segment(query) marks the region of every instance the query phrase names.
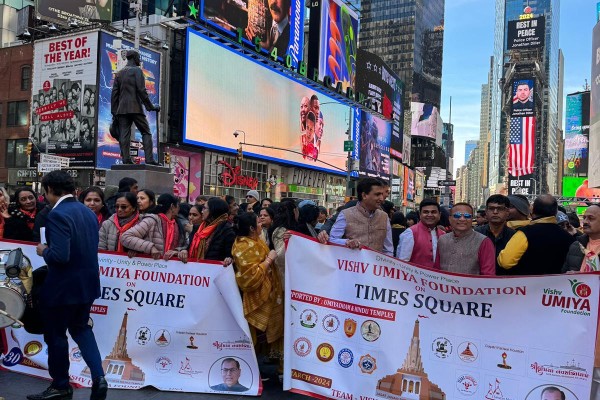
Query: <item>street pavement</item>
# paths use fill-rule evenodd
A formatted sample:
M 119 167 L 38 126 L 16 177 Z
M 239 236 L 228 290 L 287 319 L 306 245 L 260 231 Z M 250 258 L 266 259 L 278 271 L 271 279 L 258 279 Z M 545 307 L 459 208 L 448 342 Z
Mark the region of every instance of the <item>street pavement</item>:
M 230 395 L 201 394 L 195 393 L 167 392 L 160 391 L 151 387 L 147 387 L 139 390 L 109 390 L 107 400 L 219 400 L 248 399 L 248 396 Z M 27 394 L 42 392 L 49 386 L 49 381 L 43 379 L 31 377 L 26 375 L 0 370 L 0 399 L 9 400 L 25 400 Z M 277 378 L 274 377 L 263 383 L 263 391 L 261 399 L 275 400 L 276 399 L 292 399 L 297 400 L 308 399 L 308 397 L 287 392 L 283 392 L 281 384 L 279 384 Z M 75 389 L 73 399 L 76 400 L 88 400 L 90 395 L 90 388 L 84 388 L 82 389 Z

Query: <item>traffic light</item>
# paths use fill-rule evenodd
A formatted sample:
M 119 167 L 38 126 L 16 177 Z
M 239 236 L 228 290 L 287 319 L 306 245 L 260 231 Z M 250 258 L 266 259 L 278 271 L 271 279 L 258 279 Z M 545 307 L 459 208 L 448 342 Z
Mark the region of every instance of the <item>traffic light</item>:
M 26 153 L 28 156 L 31 155 L 32 151 L 33 144 L 31 141 L 27 143 L 26 152 Z
M 171 156 L 169 152 L 166 152 L 164 155 L 164 160 L 165 164 L 171 164 Z
M 243 153 L 242 146 L 240 146 L 237 150 L 237 156 L 236 158 L 241 161 L 243 160 Z

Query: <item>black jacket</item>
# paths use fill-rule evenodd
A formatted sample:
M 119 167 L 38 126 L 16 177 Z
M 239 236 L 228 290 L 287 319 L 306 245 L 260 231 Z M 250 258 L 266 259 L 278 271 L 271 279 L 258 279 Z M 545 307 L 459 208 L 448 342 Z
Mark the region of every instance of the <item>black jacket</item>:
M 134 64 L 130 60 L 126 66 L 116 73 L 111 94 L 111 113 L 114 115 L 137 114 L 145 114 L 142 105 L 148 110 L 154 110 L 154 106 L 150 100 L 145 85 L 145 80 L 142 69 Z
M 236 234 L 230 222 L 226 221 L 220 224 L 215 230 L 211 238 L 203 259 L 206 260 L 222 261 L 231 256 L 232 247 L 236 237 Z M 200 226 L 195 225 L 190 235 L 190 247 L 194 236 Z M 189 245 L 188 250 L 189 252 Z
M 8 239 L 32 242 L 34 241 L 33 234 L 33 229 L 29 229 L 28 222 L 35 222 L 35 219 L 32 219 L 20 211 L 19 207 L 13 207 L 9 209 L 10 216 L 12 217 L 5 219 L 4 238 Z M 37 202 L 37 210 L 36 217 L 41 212 L 45 205 Z
M 577 239 L 570 246 L 566 257 L 565 262 L 562 268 L 562 272 L 565 273 L 568 271 L 580 271 L 581 266 L 583 262 L 584 256 L 581 246 L 586 247 L 589 242 L 589 237 L 586 235 L 581 235 L 575 238 Z
M 496 275 L 510 275 L 510 272 L 503 268 L 499 266 L 498 259 L 499 254 L 506 246 L 508 242 L 512 237 L 516 231 L 510 228 L 505 225 L 502 231 L 498 237 L 494 236 L 490 229 L 489 224 L 485 224 L 485 225 L 477 227 L 474 230 L 479 233 L 483 234 L 489 238 L 493 242 L 495 247 L 496 267 Z

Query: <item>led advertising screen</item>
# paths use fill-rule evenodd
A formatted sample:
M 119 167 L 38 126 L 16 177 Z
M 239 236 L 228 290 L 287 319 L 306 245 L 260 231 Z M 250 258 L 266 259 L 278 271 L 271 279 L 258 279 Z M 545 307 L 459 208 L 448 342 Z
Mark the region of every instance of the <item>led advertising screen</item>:
M 508 50 L 519 49 L 530 49 L 544 46 L 545 32 L 545 16 L 540 16 L 540 17 L 524 20 L 508 21 L 507 48 Z
M 241 55 L 197 32 L 188 29 L 187 38 L 187 57 L 184 132 L 184 142 L 228 152 L 235 152 L 241 142 L 246 142 L 242 149 L 254 157 L 338 173 L 345 173 L 347 155 L 344 151 L 344 141 L 349 139 L 346 133 L 351 111 L 349 107 L 326 95 L 254 60 Z
M 591 89 L 590 108 L 589 159 L 590 157 L 588 172 L 591 187 L 600 187 L 600 55 L 600 27 L 600 22 L 593 27 L 591 61 Z
M 393 119 L 392 132 L 392 137 L 390 147 L 390 155 L 402 160 L 403 122 L 402 95 L 402 83 L 400 79 L 383 60 L 374 54 L 358 48 L 356 84 L 355 89 L 358 93 L 363 93 L 371 102 L 375 106 L 376 110 L 389 119 Z
M 534 81 L 531 77 L 527 79 L 515 79 L 512 83 L 512 96 L 511 117 L 525 117 L 534 116 Z
M 405 185 L 406 189 L 405 192 L 406 200 L 410 201 L 414 201 L 415 195 L 415 171 L 405 166 Z
M 361 111 L 360 128 L 360 136 L 356 139 L 360 148 L 360 173 L 369 176 L 376 176 L 389 178 L 390 172 L 390 162 L 389 149 L 391 138 L 391 132 L 392 130 L 391 123 L 368 112 Z
M 233 1 L 225 0 L 202 0 L 200 5 L 201 9 L 201 18 L 224 31 L 237 36 L 237 30 L 242 28 L 242 37 L 249 42 L 253 41 L 255 37 L 261 38 L 260 46 L 270 54 L 275 47 L 280 58 L 289 53 L 291 57 L 293 67 L 297 67 L 303 56 L 304 26 L 305 11 L 304 0 L 237 0 Z
M 112 44 L 116 37 L 102 31 L 100 38 L 99 57 L 100 66 L 99 70 L 100 82 L 98 108 L 99 115 L 98 128 L 97 168 L 109 168 L 114 164 L 121 162 L 120 148 L 118 142 L 109 134 L 109 128 L 112 121 L 111 108 L 111 94 L 113 83 L 113 75 L 118 69 L 118 56 L 120 50 L 133 48 L 133 43 L 123 40 L 120 49 L 116 49 Z M 150 100 L 154 104 L 160 104 L 160 53 L 141 47 L 140 52 L 146 87 Z M 145 155 L 143 150 L 141 133 L 136 128 L 132 140 L 131 150 L 133 160 L 137 162 L 144 159 Z M 152 137 L 155 161 L 157 159 L 158 133 L 157 113 L 145 111 L 148 120 Z
M 514 176 L 509 174 L 509 189 L 508 194 L 511 195 L 516 194 L 529 195 L 533 195 L 537 194 L 536 186 L 535 181 L 532 174 L 518 176 Z
M 593 188 L 589 186 L 589 181 L 587 177 L 568 177 L 564 176 L 562 183 L 562 196 L 567 197 L 576 197 L 590 199 L 594 202 L 600 202 L 600 188 Z M 578 214 L 583 214 L 583 213 L 587 207 L 577 207 Z
M 91 1 L 89 0 L 35 0 L 35 9 L 37 14 L 41 19 L 53 21 L 59 23 L 65 23 L 70 19 L 74 19 L 79 21 L 88 22 L 93 19 L 97 20 L 101 19 L 110 22 L 112 21 L 112 1 L 106 0 Z
M 564 150 L 564 176 L 572 176 L 587 175 L 588 169 L 588 151 L 589 129 L 589 92 L 582 92 L 568 95 L 566 99 L 565 145 Z
M 411 102 L 411 136 L 425 137 L 433 140 L 437 140 L 439 135 L 440 145 L 441 143 L 441 138 L 442 120 L 437 107 L 427 103 Z
M 34 151 L 70 158 L 70 167 L 94 167 L 94 147 L 96 142 L 97 94 L 97 61 L 98 31 L 95 32 L 36 41 L 34 49 L 31 118 L 29 137 L 34 146 Z
M 345 91 L 347 87 L 355 87 L 356 71 L 357 41 L 359 28 L 358 15 L 343 2 L 339 0 L 323 0 L 320 2 L 321 10 L 319 56 L 319 79 L 322 80 L 326 75 L 332 78 L 332 82 L 341 82 Z

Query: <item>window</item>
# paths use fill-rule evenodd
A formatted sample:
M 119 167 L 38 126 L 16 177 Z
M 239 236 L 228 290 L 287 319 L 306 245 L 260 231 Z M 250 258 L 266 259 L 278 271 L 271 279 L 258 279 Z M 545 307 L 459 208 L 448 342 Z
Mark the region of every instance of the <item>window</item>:
M 21 91 L 30 90 L 31 86 L 31 67 L 30 65 L 26 65 L 21 68 Z
M 28 139 L 18 139 L 16 140 L 7 140 L 6 159 L 6 163 L 5 167 L 9 168 L 14 167 L 18 168 L 23 167 L 27 167 L 28 163 L 28 158 L 26 154 L 26 150 Z
M 7 126 L 23 126 L 27 125 L 28 121 L 28 101 L 20 101 L 16 102 L 8 102 L 8 111 Z

